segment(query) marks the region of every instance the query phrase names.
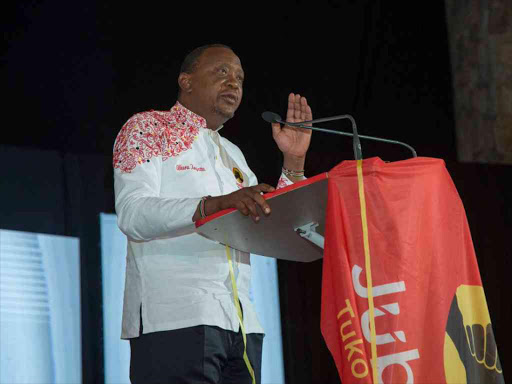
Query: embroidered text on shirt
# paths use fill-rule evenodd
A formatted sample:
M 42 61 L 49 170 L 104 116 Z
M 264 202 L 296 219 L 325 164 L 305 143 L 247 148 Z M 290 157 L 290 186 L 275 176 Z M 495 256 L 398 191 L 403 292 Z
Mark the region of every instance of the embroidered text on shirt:
M 178 171 L 195 170 L 193 171 L 204 172 L 206 168 L 202 167 L 197 167 L 191 164 L 189 165 L 183 165 L 180 164 L 176 165 L 176 170 Z

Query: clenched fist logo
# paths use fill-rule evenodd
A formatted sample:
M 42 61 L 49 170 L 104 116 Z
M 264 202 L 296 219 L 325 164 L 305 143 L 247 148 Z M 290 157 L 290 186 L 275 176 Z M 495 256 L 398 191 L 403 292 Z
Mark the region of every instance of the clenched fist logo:
M 486 301 L 483 288 L 479 286 L 461 285 L 457 289 L 451 305 L 446 327 L 444 351 L 444 362 L 446 382 L 455 384 L 472 383 L 504 383 L 503 376 Z

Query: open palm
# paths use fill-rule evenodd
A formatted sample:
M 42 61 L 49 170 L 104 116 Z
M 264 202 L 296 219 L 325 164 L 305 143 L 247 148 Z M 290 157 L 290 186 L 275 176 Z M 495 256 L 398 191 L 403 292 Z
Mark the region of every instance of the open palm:
M 284 155 L 287 155 L 300 158 L 305 156 L 310 144 L 312 131 L 308 129 L 294 127 L 287 125 L 282 126 L 278 123 L 272 123 L 273 138 Z M 288 108 L 286 117 L 286 121 L 291 123 L 313 120 L 311 109 L 307 102 L 306 98 L 296 94 L 290 93 L 288 100 Z

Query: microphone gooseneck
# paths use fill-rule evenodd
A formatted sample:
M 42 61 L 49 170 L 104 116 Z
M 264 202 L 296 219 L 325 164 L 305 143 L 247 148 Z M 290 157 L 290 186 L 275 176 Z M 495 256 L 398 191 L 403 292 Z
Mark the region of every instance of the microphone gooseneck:
M 355 119 L 350 115 L 339 115 L 331 117 L 317 119 L 296 123 L 282 121 L 281 117 L 275 113 L 266 111 L 262 114 L 262 118 L 266 121 L 272 123 L 278 123 L 285 124 L 290 126 L 302 128 L 329 133 L 353 137 L 353 142 L 354 156 L 356 160 L 362 160 L 362 151 L 359 138 L 400 145 L 409 149 L 412 153 L 414 157 L 418 157 L 413 147 L 405 143 L 399 141 L 364 135 L 358 135 Z M 311 124 L 330 121 L 340 120 L 342 119 L 348 119 L 351 121 L 353 133 L 351 133 L 311 126 L 306 124 Z

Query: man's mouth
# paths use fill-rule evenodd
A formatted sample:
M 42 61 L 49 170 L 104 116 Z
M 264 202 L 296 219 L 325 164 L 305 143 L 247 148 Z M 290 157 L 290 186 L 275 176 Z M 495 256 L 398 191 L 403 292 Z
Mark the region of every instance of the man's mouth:
M 229 102 L 231 104 L 236 104 L 238 100 L 238 96 L 236 94 L 230 93 L 225 93 L 220 96 L 225 100 Z

